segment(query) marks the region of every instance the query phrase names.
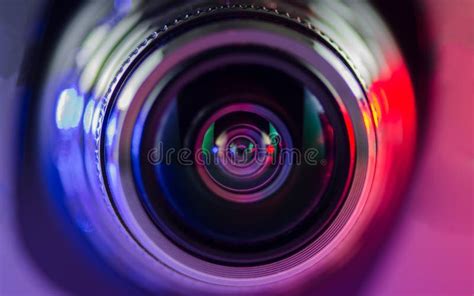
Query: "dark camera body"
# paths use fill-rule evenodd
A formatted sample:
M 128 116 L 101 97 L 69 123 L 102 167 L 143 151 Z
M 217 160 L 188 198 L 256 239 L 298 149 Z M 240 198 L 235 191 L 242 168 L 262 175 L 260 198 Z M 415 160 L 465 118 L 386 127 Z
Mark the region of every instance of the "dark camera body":
M 406 202 L 405 191 L 411 179 L 418 147 L 423 147 L 426 115 L 426 64 L 413 58 L 421 51 L 393 35 L 374 3 L 322 1 L 120 1 L 71 4 L 69 13 L 59 4 L 46 6 L 61 29 L 48 24 L 30 54 L 24 76 L 29 95 L 22 102 L 19 172 L 17 180 L 19 229 L 28 253 L 54 283 L 73 293 L 102 293 L 251 294 L 337 294 L 369 290 L 382 291 L 377 284 L 364 284 L 382 256 L 386 240 Z

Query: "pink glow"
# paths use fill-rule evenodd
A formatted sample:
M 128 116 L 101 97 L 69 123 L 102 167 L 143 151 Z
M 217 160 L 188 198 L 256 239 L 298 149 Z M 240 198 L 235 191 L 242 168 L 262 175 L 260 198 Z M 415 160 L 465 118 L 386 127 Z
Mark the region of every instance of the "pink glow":
M 473 132 L 474 54 L 474 30 L 472 26 L 473 20 L 474 2 L 468 1 L 427 0 L 428 13 L 431 19 L 432 31 L 436 33 L 436 64 L 434 80 L 431 85 L 430 104 L 432 109 L 430 119 L 427 125 L 427 140 L 419 156 L 419 166 L 414 176 L 410 193 L 399 219 L 398 227 L 393 236 L 387 243 L 388 248 L 376 267 L 364 294 L 371 295 L 396 295 L 472 295 L 474 289 L 473 282 L 473 196 L 474 155 Z

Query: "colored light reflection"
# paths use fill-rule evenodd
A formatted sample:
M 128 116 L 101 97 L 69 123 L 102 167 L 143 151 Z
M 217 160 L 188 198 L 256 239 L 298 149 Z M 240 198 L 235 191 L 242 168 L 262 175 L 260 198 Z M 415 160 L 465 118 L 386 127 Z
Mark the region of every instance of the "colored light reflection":
M 275 147 L 272 145 L 267 145 L 266 149 L 268 154 L 273 154 L 275 151 Z
M 91 99 L 87 105 L 86 106 L 84 111 L 83 126 L 85 132 L 88 133 L 90 132 L 93 118 L 94 109 L 95 105 L 95 101 Z
M 56 114 L 55 118 L 57 127 L 62 130 L 66 130 L 74 128 L 78 126 L 81 120 L 82 115 L 84 107 L 84 98 L 79 94 L 75 88 L 69 88 L 62 91 L 59 97 L 57 106 L 56 110 Z
M 132 7 L 133 3 L 132 4 L 132 0 L 115 0 L 114 2 L 114 6 L 117 12 L 121 13 L 125 13 L 129 11 Z

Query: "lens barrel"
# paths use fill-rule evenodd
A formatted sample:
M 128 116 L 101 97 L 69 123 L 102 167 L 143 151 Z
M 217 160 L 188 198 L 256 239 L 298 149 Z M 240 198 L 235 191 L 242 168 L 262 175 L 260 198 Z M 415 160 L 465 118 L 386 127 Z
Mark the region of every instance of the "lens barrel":
M 59 195 L 73 221 L 88 225 L 90 241 L 115 270 L 130 276 L 139 284 L 153 290 L 175 290 L 178 281 L 186 291 L 270 291 L 288 283 L 298 284 L 326 272 L 345 258 L 353 257 L 363 244 L 364 234 L 384 224 L 384 215 L 397 206 L 413 155 L 415 120 L 414 100 L 409 76 L 402 58 L 390 34 L 369 4 L 331 1 L 203 1 L 149 1 L 127 7 L 109 7 L 101 17 L 90 3 L 65 33 L 70 40 L 59 46 L 55 62 L 62 71 L 52 70 L 43 93 L 41 124 L 45 137 L 39 140 L 45 165 L 55 170 L 62 186 Z M 67 33 L 86 23 L 93 27 L 73 36 Z M 60 65 L 65 56 L 69 56 L 70 65 Z

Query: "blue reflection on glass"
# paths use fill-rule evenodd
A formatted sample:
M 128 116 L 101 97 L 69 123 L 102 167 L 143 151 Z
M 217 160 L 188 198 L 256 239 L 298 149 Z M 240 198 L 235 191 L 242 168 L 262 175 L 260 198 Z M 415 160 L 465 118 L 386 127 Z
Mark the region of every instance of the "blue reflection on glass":
M 114 2 L 114 6 L 115 10 L 119 13 L 125 13 L 129 11 L 131 9 L 132 5 L 132 0 L 115 0 Z
M 75 88 L 69 88 L 62 91 L 59 96 L 58 103 L 56 109 L 56 124 L 58 128 L 62 130 L 66 130 L 74 128 L 78 126 L 81 120 L 83 110 L 84 106 L 84 98 L 79 94 Z
M 92 99 L 91 98 L 86 107 L 84 111 L 83 125 L 85 133 L 87 134 L 90 132 L 93 119 L 94 108 L 95 106 L 95 101 Z
M 113 143 L 116 132 L 117 124 L 117 119 L 116 117 L 112 117 L 110 120 L 109 124 L 107 125 L 106 132 L 106 144 L 107 146 L 111 146 Z

